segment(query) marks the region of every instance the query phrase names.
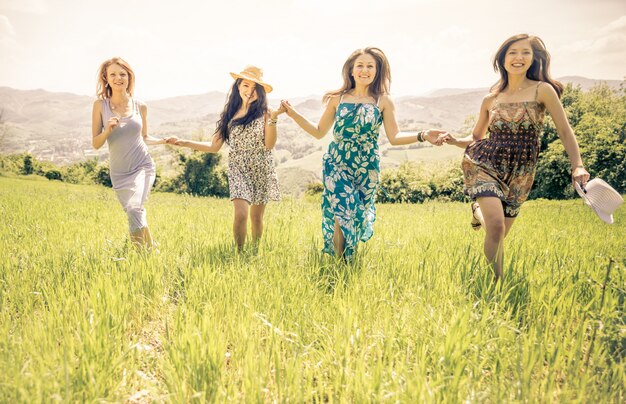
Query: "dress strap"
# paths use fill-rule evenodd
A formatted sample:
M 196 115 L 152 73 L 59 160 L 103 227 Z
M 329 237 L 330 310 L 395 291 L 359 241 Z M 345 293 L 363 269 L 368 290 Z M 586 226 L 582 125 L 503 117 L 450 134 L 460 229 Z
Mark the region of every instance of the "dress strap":
M 536 87 L 535 96 L 534 100 L 537 101 L 538 92 L 539 86 L 544 82 L 540 81 L 537 85 Z
M 341 104 L 344 94 L 343 92 L 340 96 L 340 98 L 338 104 Z

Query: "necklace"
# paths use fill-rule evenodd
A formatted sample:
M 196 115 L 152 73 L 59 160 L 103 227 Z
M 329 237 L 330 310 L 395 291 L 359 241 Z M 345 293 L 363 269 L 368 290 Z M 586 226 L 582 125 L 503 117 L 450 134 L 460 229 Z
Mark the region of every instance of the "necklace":
M 368 94 L 363 96 L 359 96 L 353 93 L 349 93 L 353 98 L 358 99 L 362 99 L 369 98 L 372 97 Z
M 111 106 L 111 111 L 120 116 L 127 112 L 130 99 L 127 99 L 123 104 L 117 105 L 111 100 L 109 100 L 110 108 Z

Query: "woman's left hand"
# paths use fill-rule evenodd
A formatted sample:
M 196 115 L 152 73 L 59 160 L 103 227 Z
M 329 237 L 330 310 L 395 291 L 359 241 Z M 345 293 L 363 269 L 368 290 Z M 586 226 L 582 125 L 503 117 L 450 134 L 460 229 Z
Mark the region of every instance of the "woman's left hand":
M 589 181 L 590 175 L 584 167 L 580 166 L 581 167 L 576 167 L 572 172 L 572 180 L 575 182 L 579 183 L 582 188 L 584 188 L 587 182 Z
M 439 130 L 433 129 L 429 129 L 425 131 L 424 132 L 424 140 L 425 140 L 432 144 L 436 146 L 441 146 L 443 143 L 443 136 L 440 135 L 446 135 L 449 133 L 446 131 Z

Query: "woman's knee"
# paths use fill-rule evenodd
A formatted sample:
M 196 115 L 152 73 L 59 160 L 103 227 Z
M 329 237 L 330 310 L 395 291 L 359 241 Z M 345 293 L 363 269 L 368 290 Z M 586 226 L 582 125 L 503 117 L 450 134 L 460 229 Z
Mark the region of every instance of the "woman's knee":
M 496 239 L 503 239 L 506 231 L 505 220 L 492 220 L 484 224 L 487 236 Z

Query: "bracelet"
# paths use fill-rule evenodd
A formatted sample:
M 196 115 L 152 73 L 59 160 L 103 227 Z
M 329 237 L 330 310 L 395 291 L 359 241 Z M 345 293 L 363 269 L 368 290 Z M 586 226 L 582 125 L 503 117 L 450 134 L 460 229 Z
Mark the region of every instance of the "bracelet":
M 270 118 L 269 120 L 268 118 L 268 125 L 272 126 L 276 126 L 277 122 L 277 118 L 275 119 Z
M 419 131 L 417 135 L 417 140 L 418 142 L 422 142 L 426 141 L 424 139 L 424 131 Z
M 584 165 L 578 165 L 576 166 L 572 168 L 571 167 L 571 171 L 572 173 L 575 169 L 580 168 L 584 168 Z

